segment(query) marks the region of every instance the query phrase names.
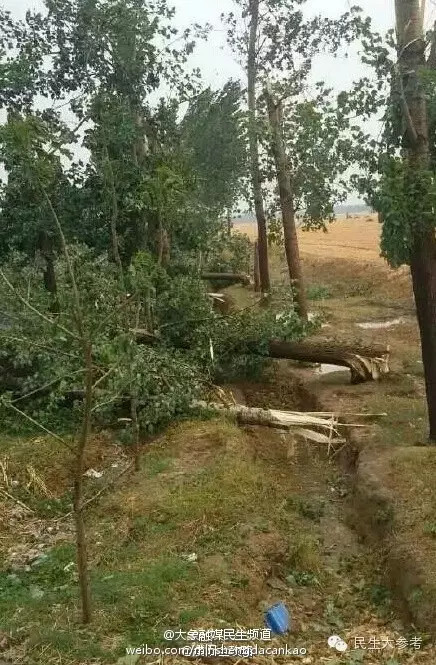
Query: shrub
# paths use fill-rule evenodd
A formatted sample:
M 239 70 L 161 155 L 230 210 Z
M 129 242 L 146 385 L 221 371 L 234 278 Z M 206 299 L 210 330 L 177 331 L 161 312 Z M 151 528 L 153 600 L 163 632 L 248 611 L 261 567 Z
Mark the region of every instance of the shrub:
M 314 301 L 321 300 L 331 298 L 332 296 L 331 290 L 327 286 L 314 284 L 308 287 L 307 290 L 307 299 Z
M 122 422 L 122 437 L 127 443 L 133 441 L 132 400 L 136 402 L 138 424 L 143 434 L 155 434 L 174 420 L 192 415 L 192 403 L 205 396 L 212 382 L 259 374 L 267 361 L 269 339 L 299 339 L 306 330 L 287 299 L 268 309 L 259 308 L 223 315 L 215 313 L 203 282 L 194 274 L 170 276 L 148 253 L 139 253 L 123 284 L 114 266 L 104 255 L 96 258 L 90 250 L 74 245 L 70 251 L 79 288 L 85 323 L 92 340 L 95 381 L 93 415 L 95 423 L 106 426 Z M 68 305 L 73 295 L 65 263 L 60 259 L 57 266 L 59 313 L 50 313 L 50 302 L 37 269 L 12 263 L 4 268 L 17 293 L 23 293 L 22 284 L 27 286 L 26 297 L 42 315 L 33 315 L 1 281 L 0 295 L 10 316 L 8 327 L 0 328 L 0 365 L 9 369 L 10 383 L 3 386 L 2 416 L 12 425 L 20 420 L 7 401 L 20 397 L 19 408 L 46 426 L 52 424 L 65 430 L 77 423 L 83 404 L 83 356 L 79 340 L 68 332 L 75 329 Z M 144 328 L 156 336 L 153 344 L 137 344 L 136 328 Z M 131 296 L 126 296 L 125 285 Z
M 252 261 L 253 246 L 247 235 L 243 234 L 235 234 L 230 236 L 222 234 L 217 240 L 207 258 L 206 265 L 208 270 L 214 272 L 228 272 L 249 274 Z

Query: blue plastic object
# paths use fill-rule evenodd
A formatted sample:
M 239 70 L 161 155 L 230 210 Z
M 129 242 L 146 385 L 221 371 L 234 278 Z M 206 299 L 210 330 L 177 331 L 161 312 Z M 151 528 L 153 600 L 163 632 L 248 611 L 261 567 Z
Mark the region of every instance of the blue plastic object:
M 290 631 L 290 615 L 288 610 L 284 603 L 281 602 L 274 605 L 265 612 L 265 624 L 274 634 L 284 634 Z

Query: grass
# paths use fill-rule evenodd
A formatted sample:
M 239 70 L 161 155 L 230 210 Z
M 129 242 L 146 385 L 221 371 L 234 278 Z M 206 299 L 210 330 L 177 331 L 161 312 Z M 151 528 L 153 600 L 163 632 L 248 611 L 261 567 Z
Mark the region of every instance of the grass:
M 316 284 L 313 284 L 308 287 L 307 292 L 307 296 L 308 300 L 315 301 L 324 300 L 330 298 L 332 294 L 331 290 L 328 286 Z
M 288 499 L 288 505 L 295 507 L 303 517 L 318 523 L 325 513 L 325 501 L 321 499 L 315 498 L 308 499 L 304 497 L 295 496 Z
M 304 561 L 303 543 L 298 554 L 286 542 L 281 529 L 301 524 L 301 514 L 284 504 L 289 487 L 274 476 L 265 460 L 255 458 L 249 436 L 227 421 L 213 420 L 203 423 L 183 423 L 150 446 L 143 459 L 141 472 L 131 477 L 130 481 L 104 497 L 88 515 L 92 592 L 95 618 L 91 630 L 69 630 L 78 619 L 77 576 L 73 543 L 66 543 L 49 548 L 40 563 L 15 573 L 5 570 L 0 576 L 0 608 L 3 628 L 13 635 L 14 657 L 24 656 L 34 663 L 80 663 L 83 658 L 94 658 L 104 663 L 125 653 L 125 648 L 133 644 L 161 645 L 163 629 L 173 626 L 180 629 L 186 627 L 243 623 L 259 624 L 259 612 L 252 600 L 258 595 L 269 564 L 269 552 L 283 549 L 283 559 L 296 568 L 298 555 L 301 575 L 311 566 L 309 550 Z
M 411 446 L 425 443 L 427 437 L 426 406 L 421 399 L 414 398 L 409 395 L 399 396 L 395 395 L 386 397 L 381 399 L 375 396 L 367 401 L 368 410 L 379 410 L 387 413 L 387 416 L 380 420 L 380 444 L 384 447 L 390 447 Z
M 111 663 L 124 655 L 126 647 L 144 644 L 151 646 L 163 645 L 163 630 L 234 626 L 261 627 L 263 608 L 283 598 L 297 617 L 304 613 L 307 594 L 314 595 L 318 625 L 329 626 L 335 615 L 332 608 L 325 625 L 325 598 L 336 592 L 337 579 L 324 562 L 324 522 L 330 510 L 323 492 L 329 490 L 331 472 L 324 460 L 305 454 L 289 461 L 280 436 L 268 431 L 268 441 L 227 421 L 216 419 L 205 422 L 186 422 L 169 430 L 167 434 L 148 446 L 142 460 L 142 469 L 95 504 L 87 516 L 94 619 L 92 627 L 84 629 L 78 625 L 77 575 L 73 543 L 65 542 L 47 547 L 40 563 L 13 573 L 5 569 L 0 576 L 0 611 L 3 617 L 3 627 L 11 636 L 11 658 L 36 665 L 82 665 L 86 662 Z M 307 635 L 300 634 L 294 640 L 307 644 Z
M 313 576 L 320 573 L 321 568 L 320 547 L 320 543 L 315 539 L 306 535 L 303 535 L 290 544 L 287 563 L 290 569 L 290 574 L 296 576 L 300 575 Z
M 0 579 L 0 609 L 2 617 L 2 628 L 22 637 L 25 631 L 27 647 L 32 657 L 41 645 L 54 653 L 59 652 L 64 657 L 79 659 L 85 657 L 111 658 L 112 654 L 105 646 L 106 641 L 116 639 L 127 644 L 146 640 L 150 644 L 161 643 L 161 632 L 157 625 L 166 620 L 173 610 L 175 596 L 181 589 L 188 595 L 190 588 L 196 584 L 195 568 L 189 563 L 178 558 L 164 555 L 152 562 L 143 562 L 142 570 L 107 570 L 100 568 L 93 572 L 91 584 L 96 619 L 91 631 L 69 630 L 70 626 L 76 624 L 76 614 L 77 600 L 75 567 L 66 567 L 74 558 L 74 552 L 71 547 L 62 546 L 51 550 L 46 561 L 28 572 L 11 575 L 3 573 Z M 174 616 L 175 621 L 180 622 L 182 617 Z M 29 623 L 23 625 L 24 615 Z

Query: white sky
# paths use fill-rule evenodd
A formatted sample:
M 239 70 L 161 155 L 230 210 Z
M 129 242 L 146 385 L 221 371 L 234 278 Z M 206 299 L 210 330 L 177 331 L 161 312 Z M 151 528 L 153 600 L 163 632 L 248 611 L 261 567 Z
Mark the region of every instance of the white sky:
M 201 24 L 207 22 L 215 27 L 206 44 L 201 44 L 192 61 L 197 66 L 201 68 L 206 83 L 218 87 L 231 77 L 238 79 L 241 75 L 240 67 L 235 61 L 226 44 L 225 33 L 220 20 L 220 14 L 231 10 L 233 6 L 232 0 L 173 0 L 168 3 L 173 4 L 177 10 L 176 22 L 181 29 L 195 21 Z M 392 27 L 394 22 L 394 0 L 308 0 L 307 11 L 313 14 L 319 13 L 334 17 L 348 10 L 350 6 L 356 4 L 362 7 L 364 13 L 371 16 L 376 29 L 383 32 Z M 314 75 L 315 79 L 322 79 L 339 90 L 361 75 L 362 69 L 357 53 L 350 53 L 348 58 L 343 58 L 332 62 L 330 58 L 319 58 Z M 1 4 L 16 17 L 23 18 L 27 10 L 43 10 L 43 0 L 3 0 Z M 436 13 L 435 8 L 431 6 L 430 11 Z
M 168 3 L 175 6 L 177 11 L 175 22 L 180 29 L 187 28 L 193 21 L 202 24 L 209 22 L 214 28 L 206 44 L 201 42 L 191 60 L 192 65 L 201 69 L 205 84 L 216 88 L 221 86 L 230 78 L 243 78 L 243 72 L 227 46 L 225 31 L 220 19 L 221 13 L 231 11 L 234 6 L 232 0 L 173 0 Z M 322 14 L 334 18 L 346 11 L 353 5 L 359 5 L 365 14 L 371 16 L 374 28 L 383 34 L 389 29 L 394 27 L 394 0 L 308 0 L 305 10 L 309 14 Z M 323 80 L 328 85 L 336 90 L 347 89 L 352 82 L 368 72 L 360 61 L 358 51 L 353 49 L 337 58 L 323 55 L 317 58 L 313 72 L 313 80 Z M 23 18 L 27 9 L 39 11 L 45 9 L 42 0 L 0 0 L 4 8 L 10 11 L 15 18 Z M 429 27 L 436 18 L 436 2 L 432 0 L 428 3 L 428 14 L 426 22 Z M 374 122 L 374 134 L 378 131 Z
M 223 27 L 220 21 L 220 13 L 232 10 L 233 0 L 175 0 L 174 4 L 177 8 L 181 24 L 195 20 L 199 22 L 207 21 L 218 29 L 210 37 L 208 44 L 200 47 L 196 56 L 197 64 L 201 67 L 205 77 L 209 82 L 218 84 L 223 82 L 230 77 L 239 77 L 241 73 L 239 66 L 234 60 L 225 42 L 225 33 L 221 31 Z M 365 13 L 373 18 L 375 29 L 385 32 L 394 25 L 394 0 L 328 0 L 308 0 L 306 11 L 310 14 L 321 14 L 325 16 L 336 17 L 348 10 L 351 5 L 360 5 Z M 357 53 L 349 54 L 349 58 L 343 58 L 336 60 L 326 57 L 318 59 L 313 77 L 317 80 L 324 80 L 329 84 L 339 89 L 346 87 L 355 79 L 359 78 L 362 73 L 362 68 Z

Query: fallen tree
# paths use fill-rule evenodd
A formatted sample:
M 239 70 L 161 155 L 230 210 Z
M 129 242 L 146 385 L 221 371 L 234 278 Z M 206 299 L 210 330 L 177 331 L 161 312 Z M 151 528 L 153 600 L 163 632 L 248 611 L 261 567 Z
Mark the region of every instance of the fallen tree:
M 379 380 L 382 375 L 389 373 L 390 347 L 379 344 L 375 344 L 369 347 L 358 345 L 351 346 L 327 340 L 319 341 L 288 342 L 284 341 L 273 340 L 269 343 L 266 355 L 271 358 L 292 360 L 320 364 L 330 364 L 348 368 L 351 372 L 351 383 L 356 384 L 371 381 Z M 159 338 L 153 334 L 141 329 L 133 330 L 136 335 L 137 343 L 152 344 Z M 252 352 L 260 355 L 258 349 L 253 347 Z
M 273 428 L 286 429 L 305 427 L 311 426 L 329 432 L 333 429 L 333 433 L 342 440 L 342 437 L 336 429 L 338 422 L 337 416 L 333 413 L 323 416 L 316 416 L 311 413 L 284 411 L 251 407 L 239 404 L 227 404 L 200 402 L 196 402 L 194 406 L 224 412 L 236 417 L 241 424 L 254 425 L 259 425 Z
M 349 368 L 351 372 L 351 383 L 356 384 L 379 379 L 381 375 L 389 373 L 389 366 L 390 348 L 383 345 L 377 344 L 370 347 L 358 346 L 350 346 L 333 342 L 327 340 L 314 342 L 287 342 L 274 340 L 269 342 L 267 356 L 271 358 L 292 360 L 320 364 L 329 364 Z M 19 377 L 4 377 L 0 378 L 0 392 L 8 390 L 12 392 L 14 399 L 26 400 L 34 395 L 34 391 L 27 394 L 20 390 L 22 386 Z M 138 328 L 130 331 L 135 335 L 137 344 L 153 345 L 159 343 L 159 336 L 145 329 Z M 75 401 L 83 398 L 83 390 L 71 390 L 66 392 L 64 396 L 67 404 L 71 404 Z M 49 393 L 50 384 L 45 389 L 38 389 L 39 397 Z M 258 349 L 253 348 L 253 353 L 260 354 Z
M 268 351 L 269 357 L 285 359 L 322 364 L 331 364 L 346 367 L 351 370 L 351 381 L 355 384 L 379 379 L 381 375 L 389 373 L 389 364 L 390 348 L 382 345 L 374 345 L 370 347 L 358 346 L 349 346 L 327 341 L 312 342 L 292 342 L 270 341 Z
M 327 446 L 327 452 L 329 456 L 337 454 L 347 443 L 346 437 L 341 433 L 341 429 L 367 427 L 361 423 L 351 423 L 341 422 L 340 415 L 333 412 L 320 413 L 302 412 L 295 412 L 249 407 L 239 404 L 229 404 L 198 402 L 193 406 L 226 414 L 236 418 L 239 424 L 274 428 L 289 431 L 307 440 Z M 380 417 L 386 414 L 354 414 L 355 418 L 361 415 L 366 418 Z

